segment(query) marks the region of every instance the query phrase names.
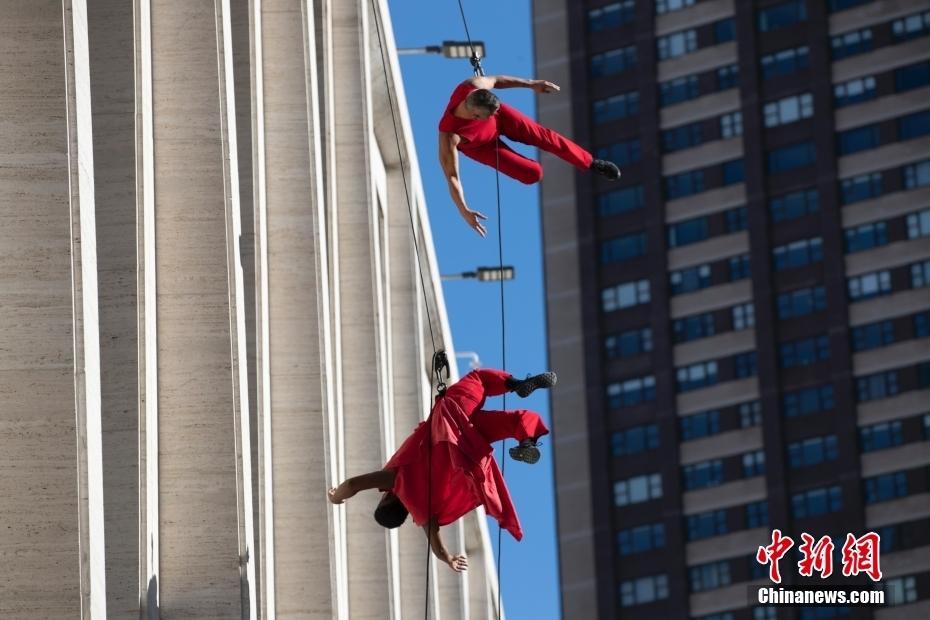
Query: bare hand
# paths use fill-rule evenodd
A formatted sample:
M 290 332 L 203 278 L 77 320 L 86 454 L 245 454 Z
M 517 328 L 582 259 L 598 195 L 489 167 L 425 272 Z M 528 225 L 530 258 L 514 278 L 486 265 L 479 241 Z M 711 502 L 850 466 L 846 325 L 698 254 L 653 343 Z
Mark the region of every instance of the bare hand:
M 460 213 L 470 227 L 476 231 L 481 237 L 485 237 L 487 232 L 485 228 L 480 221 L 488 219 L 485 215 L 479 212 L 468 209 Z
M 560 91 L 560 87 L 554 83 L 546 80 L 534 80 L 532 84 L 532 89 L 539 93 L 549 93 L 556 92 Z
M 467 561 L 467 557 L 463 554 L 460 555 L 450 556 L 446 563 L 455 571 L 458 572 L 462 572 L 467 570 L 468 565 Z

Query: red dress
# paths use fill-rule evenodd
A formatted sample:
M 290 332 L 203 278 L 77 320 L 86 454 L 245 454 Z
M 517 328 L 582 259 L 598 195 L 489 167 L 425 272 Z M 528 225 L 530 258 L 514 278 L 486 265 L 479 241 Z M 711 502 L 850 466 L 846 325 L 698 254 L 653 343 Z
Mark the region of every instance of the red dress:
M 393 491 L 418 525 L 426 525 L 431 512 L 441 527 L 453 522 L 482 504 L 487 513 L 518 540 L 524 535 L 504 479 L 493 456 L 492 442 L 508 437 L 517 439 L 534 438 L 547 434 L 548 430 L 538 415 L 526 410 L 502 411 L 482 411 L 485 397 L 505 393 L 505 381 L 510 375 L 501 371 L 480 370 L 471 372 L 437 398 L 429 417 L 425 422 L 421 422 L 386 464 L 383 469 L 396 469 Z M 432 472 L 428 465 L 432 456 Z M 432 478 L 432 498 L 429 491 Z

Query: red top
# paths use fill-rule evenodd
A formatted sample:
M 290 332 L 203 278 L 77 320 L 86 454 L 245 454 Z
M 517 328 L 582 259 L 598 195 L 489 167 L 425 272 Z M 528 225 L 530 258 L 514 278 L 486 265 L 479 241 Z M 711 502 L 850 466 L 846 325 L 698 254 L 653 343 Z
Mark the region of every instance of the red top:
M 499 135 L 496 114 L 486 119 L 462 119 L 454 115 L 454 110 L 470 93 L 478 89 L 470 82 L 465 81 L 458 85 L 452 94 L 439 124 L 439 131 L 454 133 L 461 137 L 462 141 L 459 145 L 459 149 L 466 149 L 471 148 L 494 141 Z
M 468 415 L 457 398 L 452 387 L 445 396 L 438 397 L 427 421 L 420 424 L 385 465 L 383 469 L 396 469 L 393 492 L 400 500 L 418 525 L 426 525 L 431 511 L 440 526 L 450 524 L 477 507 L 483 505 L 488 515 L 494 518 L 518 541 L 522 539 L 523 533 L 505 482 L 496 462 L 490 444 L 469 421 Z M 433 510 L 426 509 L 431 503 Z

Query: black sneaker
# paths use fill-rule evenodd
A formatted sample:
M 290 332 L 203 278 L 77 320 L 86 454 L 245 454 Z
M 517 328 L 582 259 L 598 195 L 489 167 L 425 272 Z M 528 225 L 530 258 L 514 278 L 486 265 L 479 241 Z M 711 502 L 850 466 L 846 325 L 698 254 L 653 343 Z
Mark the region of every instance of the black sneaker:
M 534 439 L 523 439 L 518 446 L 510 448 L 509 453 L 514 460 L 521 461 L 531 465 L 537 463 L 540 458 L 540 452 Z
M 591 170 L 606 177 L 609 180 L 615 181 L 619 179 L 621 175 L 621 172 L 618 166 L 612 162 L 595 158 L 590 166 Z
M 538 388 L 548 388 L 554 386 L 557 381 L 557 375 L 553 372 L 549 371 L 533 376 L 529 376 L 523 380 L 518 380 L 513 377 L 508 378 L 507 383 L 507 387 L 516 392 L 518 396 L 525 398 Z

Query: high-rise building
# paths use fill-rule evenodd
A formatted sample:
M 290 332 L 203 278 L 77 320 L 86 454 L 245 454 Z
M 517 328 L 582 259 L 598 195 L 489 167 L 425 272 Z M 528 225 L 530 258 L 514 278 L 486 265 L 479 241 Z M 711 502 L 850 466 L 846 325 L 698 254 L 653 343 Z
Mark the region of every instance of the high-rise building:
M 561 84 L 562 95 L 538 97 L 539 119 L 623 168 L 619 183 L 577 173 L 546 156 L 542 198 L 550 356 L 561 380 L 552 397 L 563 613 L 566 618 L 697 618 L 727 620 L 847 617 L 881 619 L 930 617 L 930 94 L 930 2 L 916 0 L 533 0 L 537 75 Z M 793 534 L 830 535 L 841 547 L 846 532 L 882 534 L 883 586 L 890 606 L 881 610 L 749 607 L 746 585 L 767 583 L 767 570 L 752 559 L 775 526 Z M 794 559 L 781 563 L 788 584 L 799 582 Z

